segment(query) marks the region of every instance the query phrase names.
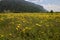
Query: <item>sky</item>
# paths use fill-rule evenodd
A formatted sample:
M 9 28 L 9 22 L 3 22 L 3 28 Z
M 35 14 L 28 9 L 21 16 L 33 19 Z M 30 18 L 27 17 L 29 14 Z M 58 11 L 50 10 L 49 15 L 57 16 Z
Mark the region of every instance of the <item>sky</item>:
M 39 5 L 41 5 L 46 9 L 49 11 L 52 10 L 56 12 L 60 12 L 60 0 L 25 0 Z

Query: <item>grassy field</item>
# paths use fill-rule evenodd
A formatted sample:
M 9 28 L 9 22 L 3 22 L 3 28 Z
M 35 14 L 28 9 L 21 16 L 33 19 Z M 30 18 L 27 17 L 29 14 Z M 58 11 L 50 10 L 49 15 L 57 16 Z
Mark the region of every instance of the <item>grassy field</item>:
M 47 13 L 32 13 L 34 14 L 30 13 L 22 13 L 24 14 L 20 13 L 21 14 L 17 13 L 18 14 L 14 13 L 16 14 L 12 13 L 9 14 L 7 13 L 3 14 L 0 14 L 0 40 L 60 40 L 60 14 L 58 13 L 53 14 L 55 13 L 51 14 Z

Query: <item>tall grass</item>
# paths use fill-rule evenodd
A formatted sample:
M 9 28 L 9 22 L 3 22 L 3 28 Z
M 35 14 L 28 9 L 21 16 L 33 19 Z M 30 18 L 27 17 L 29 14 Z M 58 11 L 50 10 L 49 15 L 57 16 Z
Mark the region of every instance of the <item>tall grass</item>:
M 60 28 L 60 14 L 55 13 L 54 15 L 54 12 L 52 16 L 52 14 L 45 13 L 41 14 L 43 13 L 33 13 L 35 14 L 29 13 L 22 13 L 18 14 L 20 13 L 15 14 L 17 13 L 13 14 L 15 13 L 12 13 L 8 14 L 0 14 L 0 40 L 60 40 L 60 30 L 59 32 Z

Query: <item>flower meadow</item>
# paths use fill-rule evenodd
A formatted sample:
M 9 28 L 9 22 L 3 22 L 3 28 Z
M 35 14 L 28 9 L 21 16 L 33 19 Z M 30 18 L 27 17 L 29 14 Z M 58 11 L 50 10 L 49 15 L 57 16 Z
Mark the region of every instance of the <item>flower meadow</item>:
M 8 13 L 10 14 L 6 13 L 4 14 L 0 14 L 0 40 L 60 40 L 60 14 L 58 13 L 52 13 L 54 14 L 46 13 L 14 13 L 16 14 L 12 13 Z

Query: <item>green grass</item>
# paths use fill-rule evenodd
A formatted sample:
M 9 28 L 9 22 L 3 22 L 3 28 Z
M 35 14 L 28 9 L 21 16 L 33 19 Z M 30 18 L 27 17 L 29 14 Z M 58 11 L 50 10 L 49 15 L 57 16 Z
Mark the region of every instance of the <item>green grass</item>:
M 17 13 L 18 14 L 14 13 L 16 14 L 13 13 L 9 14 L 5 13 L 7 14 L 0 14 L 0 40 L 60 40 L 60 14 L 58 13 L 53 14 L 55 13 L 52 14 L 46 13 L 41 14 L 43 13 L 38 14 L 40 13 L 33 13 L 35 14 L 29 13 L 22 13 L 24 14 L 20 13 L 21 14 Z

